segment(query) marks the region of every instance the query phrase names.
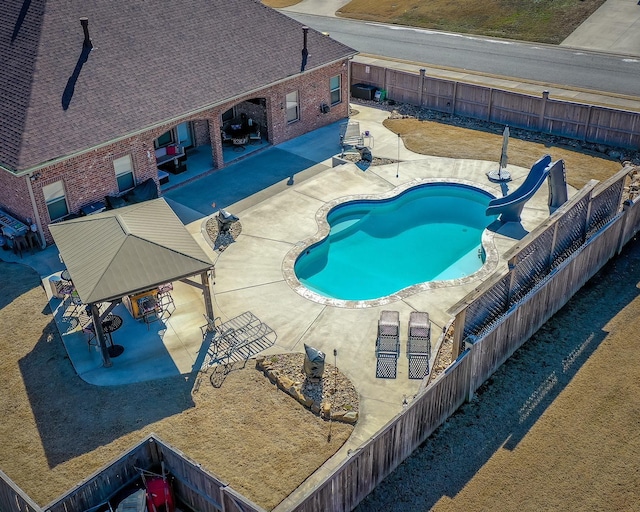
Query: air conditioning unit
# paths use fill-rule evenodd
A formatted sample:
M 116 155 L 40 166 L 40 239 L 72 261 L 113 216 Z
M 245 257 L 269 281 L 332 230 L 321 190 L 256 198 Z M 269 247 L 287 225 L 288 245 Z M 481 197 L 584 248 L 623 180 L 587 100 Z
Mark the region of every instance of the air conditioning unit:
M 323 103 L 322 105 L 321 103 L 320 109 L 323 114 L 326 114 L 330 112 L 330 106 L 327 104 Z

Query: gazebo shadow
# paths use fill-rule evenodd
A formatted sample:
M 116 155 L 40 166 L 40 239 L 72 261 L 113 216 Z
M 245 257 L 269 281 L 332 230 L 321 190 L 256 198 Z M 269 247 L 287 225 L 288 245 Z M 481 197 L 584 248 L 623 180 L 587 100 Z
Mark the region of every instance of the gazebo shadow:
M 45 327 L 33 349 L 19 361 L 19 367 L 43 448 L 50 468 L 92 451 L 168 417 L 179 414 L 195 405 L 190 395 L 193 380 L 181 375 L 150 381 L 107 387 L 96 386 L 86 383 L 76 374 L 63 345 L 53 319 Z

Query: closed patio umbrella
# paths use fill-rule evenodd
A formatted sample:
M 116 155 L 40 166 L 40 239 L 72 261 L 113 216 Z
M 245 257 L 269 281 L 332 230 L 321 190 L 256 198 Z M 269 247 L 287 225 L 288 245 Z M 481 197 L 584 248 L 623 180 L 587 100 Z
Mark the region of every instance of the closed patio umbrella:
M 505 126 L 503 133 L 503 137 L 502 148 L 499 165 L 499 168 L 496 172 L 495 170 L 491 171 L 487 174 L 490 179 L 496 181 L 507 181 L 511 179 L 510 173 L 506 169 L 508 161 L 508 154 L 507 154 L 510 131 L 508 126 Z

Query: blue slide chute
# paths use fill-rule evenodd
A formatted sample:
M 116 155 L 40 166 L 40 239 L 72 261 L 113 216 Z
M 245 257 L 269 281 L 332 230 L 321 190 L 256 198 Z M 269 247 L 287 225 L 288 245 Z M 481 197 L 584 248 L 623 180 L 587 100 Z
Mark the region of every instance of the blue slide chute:
M 544 182 L 549 174 L 551 166 L 551 155 L 545 155 L 534 163 L 525 181 L 513 192 L 503 197 L 491 200 L 486 211 L 486 216 L 496 215 L 500 215 L 500 222 L 520 222 L 520 218 L 524 205 L 536 192 Z

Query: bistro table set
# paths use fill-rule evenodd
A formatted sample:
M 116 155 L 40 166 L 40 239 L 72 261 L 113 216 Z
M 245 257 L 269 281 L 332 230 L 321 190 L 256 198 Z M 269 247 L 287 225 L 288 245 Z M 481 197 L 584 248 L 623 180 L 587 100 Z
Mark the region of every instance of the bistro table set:
M 143 320 L 149 330 L 151 323 L 160 320 L 166 315 L 170 316 L 175 308 L 175 304 L 172 295 L 173 283 L 164 283 L 152 289 L 133 295 L 123 297 L 122 302 L 134 320 Z M 91 305 L 82 303 L 73 283 L 69 270 L 65 268 L 58 277 L 53 275 L 50 279 L 53 295 L 60 298 L 64 301 L 69 301 L 65 310 L 65 316 L 75 317 L 78 323 L 83 325 L 81 330 L 86 335 L 89 348 L 99 346 Z M 125 346 L 113 342 L 113 333 L 122 327 L 124 321 L 122 317 L 110 312 L 119 301 L 103 310 L 99 316 L 105 339 L 107 352 L 111 358 L 119 357 L 125 350 Z M 97 304 L 99 312 L 103 308 L 103 304 Z

